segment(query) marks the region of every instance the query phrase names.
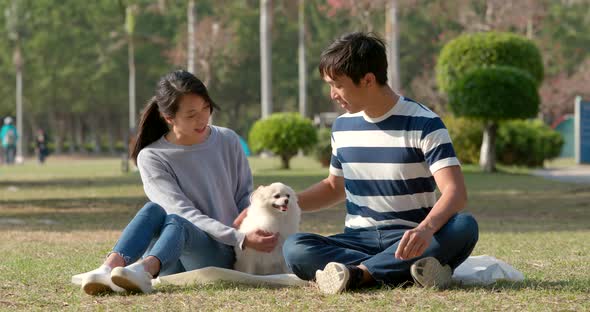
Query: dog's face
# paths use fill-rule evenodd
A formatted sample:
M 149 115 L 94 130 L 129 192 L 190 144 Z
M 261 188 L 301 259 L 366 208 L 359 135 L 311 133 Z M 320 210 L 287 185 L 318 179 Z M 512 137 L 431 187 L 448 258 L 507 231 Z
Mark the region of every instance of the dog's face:
M 295 192 L 288 186 L 282 183 L 274 183 L 267 186 L 260 186 L 257 190 L 253 192 L 251 199 L 251 206 L 255 206 L 272 212 L 281 213 L 286 213 L 297 205 L 297 200 Z

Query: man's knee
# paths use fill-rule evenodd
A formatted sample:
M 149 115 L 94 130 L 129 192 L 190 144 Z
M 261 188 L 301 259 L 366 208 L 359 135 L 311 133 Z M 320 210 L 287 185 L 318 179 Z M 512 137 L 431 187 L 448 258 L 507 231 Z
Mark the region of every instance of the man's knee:
M 455 221 L 458 227 L 458 231 L 464 235 L 464 237 L 471 238 L 473 245 L 478 241 L 479 231 L 478 224 L 475 218 L 470 214 L 462 213 L 457 215 Z
M 307 244 L 314 236 L 314 234 L 304 233 L 297 233 L 289 236 L 286 240 L 283 245 L 283 254 L 287 263 L 288 264 L 299 263 L 305 260 L 309 260 L 309 245 Z

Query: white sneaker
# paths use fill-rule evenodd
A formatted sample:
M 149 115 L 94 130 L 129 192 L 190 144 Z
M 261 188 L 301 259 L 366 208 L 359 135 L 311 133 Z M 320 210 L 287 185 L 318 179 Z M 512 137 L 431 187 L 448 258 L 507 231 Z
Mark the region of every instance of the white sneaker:
M 441 289 L 446 288 L 450 285 L 451 281 L 452 271 L 449 265 L 442 266 L 436 258 L 432 257 L 427 257 L 418 260 L 411 265 L 410 272 L 415 282 L 420 286 L 428 288 L 436 287 Z
M 81 286 L 82 290 L 89 295 L 96 295 L 104 293 L 115 292 L 124 292 L 125 290 L 121 288 L 114 284 L 111 280 L 111 268 L 105 265 L 103 265 L 98 268 L 92 271 L 90 271 L 81 275 L 82 279 Z
M 150 273 L 146 272 L 144 267 L 141 262 L 137 262 L 126 267 L 118 267 L 113 269 L 111 273 L 110 277 L 113 283 L 118 286 L 123 288 L 128 291 L 133 292 L 149 293 L 153 291 L 152 285 L 152 281 L 153 277 Z
M 321 292 L 327 294 L 337 294 L 343 292 L 346 288 L 350 278 L 350 273 L 347 267 L 343 264 L 334 262 L 330 262 L 325 266 L 323 270 L 317 270 L 315 275 L 315 279 L 318 286 Z

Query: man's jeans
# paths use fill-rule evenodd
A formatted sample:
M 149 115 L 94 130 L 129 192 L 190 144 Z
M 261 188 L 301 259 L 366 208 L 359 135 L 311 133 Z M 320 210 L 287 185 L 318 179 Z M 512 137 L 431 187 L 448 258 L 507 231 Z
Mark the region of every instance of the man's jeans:
M 325 237 L 317 234 L 305 233 L 294 234 L 287 239 L 283 247 L 285 259 L 290 269 L 300 278 L 306 280 L 314 279 L 316 270 L 322 270 L 328 262 L 334 262 L 355 265 L 364 264 L 376 281 L 388 284 L 400 284 L 411 280 L 410 267 L 416 260 L 430 256 L 437 258 L 443 264 L 449 264 L 453 270 L 468 257 L 476 244 L 478 237 L 478 226 L 476 221 L 470 214 L 456 214 L 434 235 L 429 246 L 422 256 L 407 260 L 401 260 L 394 257 L 396 251 L 403 234 L 410 228 L 397 226 L 385 226 L 368 230 L 362 229 L 348 230 L 343 233 Z
M 234 247 L 216 241 L 189 221 L 175 214 L 168 215 L 162 207 L 149 201 L 134 217 L 124 230 L 112 251 L 121 255 L 125 260 L 126 265 L 133 263 L 141 257 L 153 256 L 159 259 L 161 263 L 160 275 L 168 275 L 197 269 L 209 266 L 213 266 L 232 269 L 235 261 Z

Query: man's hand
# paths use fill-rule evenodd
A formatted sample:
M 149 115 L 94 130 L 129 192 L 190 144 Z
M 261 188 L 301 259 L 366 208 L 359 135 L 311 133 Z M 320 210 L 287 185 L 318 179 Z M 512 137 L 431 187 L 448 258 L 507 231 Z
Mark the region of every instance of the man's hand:
M 242 222 L 247 215 L 247 212 L 248 208 L 246 208 L 237 216 L 232 225 L 234 228 L 239 229 L 240 226 Z
M 435 232 L 424 228 L 416 228 L 412 229 L 405 232 L 400 242 L 396 251 L 395 256 L 398 259 L 405 260 L 421 256 L 428 247 Z
M 245 238 L 243 244 L 244 248 L 251 248 L 263 252 L 271 252 L 276 246 L 278 242 L 278 237 L 279 237 L 278 233 L 274 233 L 268 232 L 258 229 L 258 230 L 248 233 Z

